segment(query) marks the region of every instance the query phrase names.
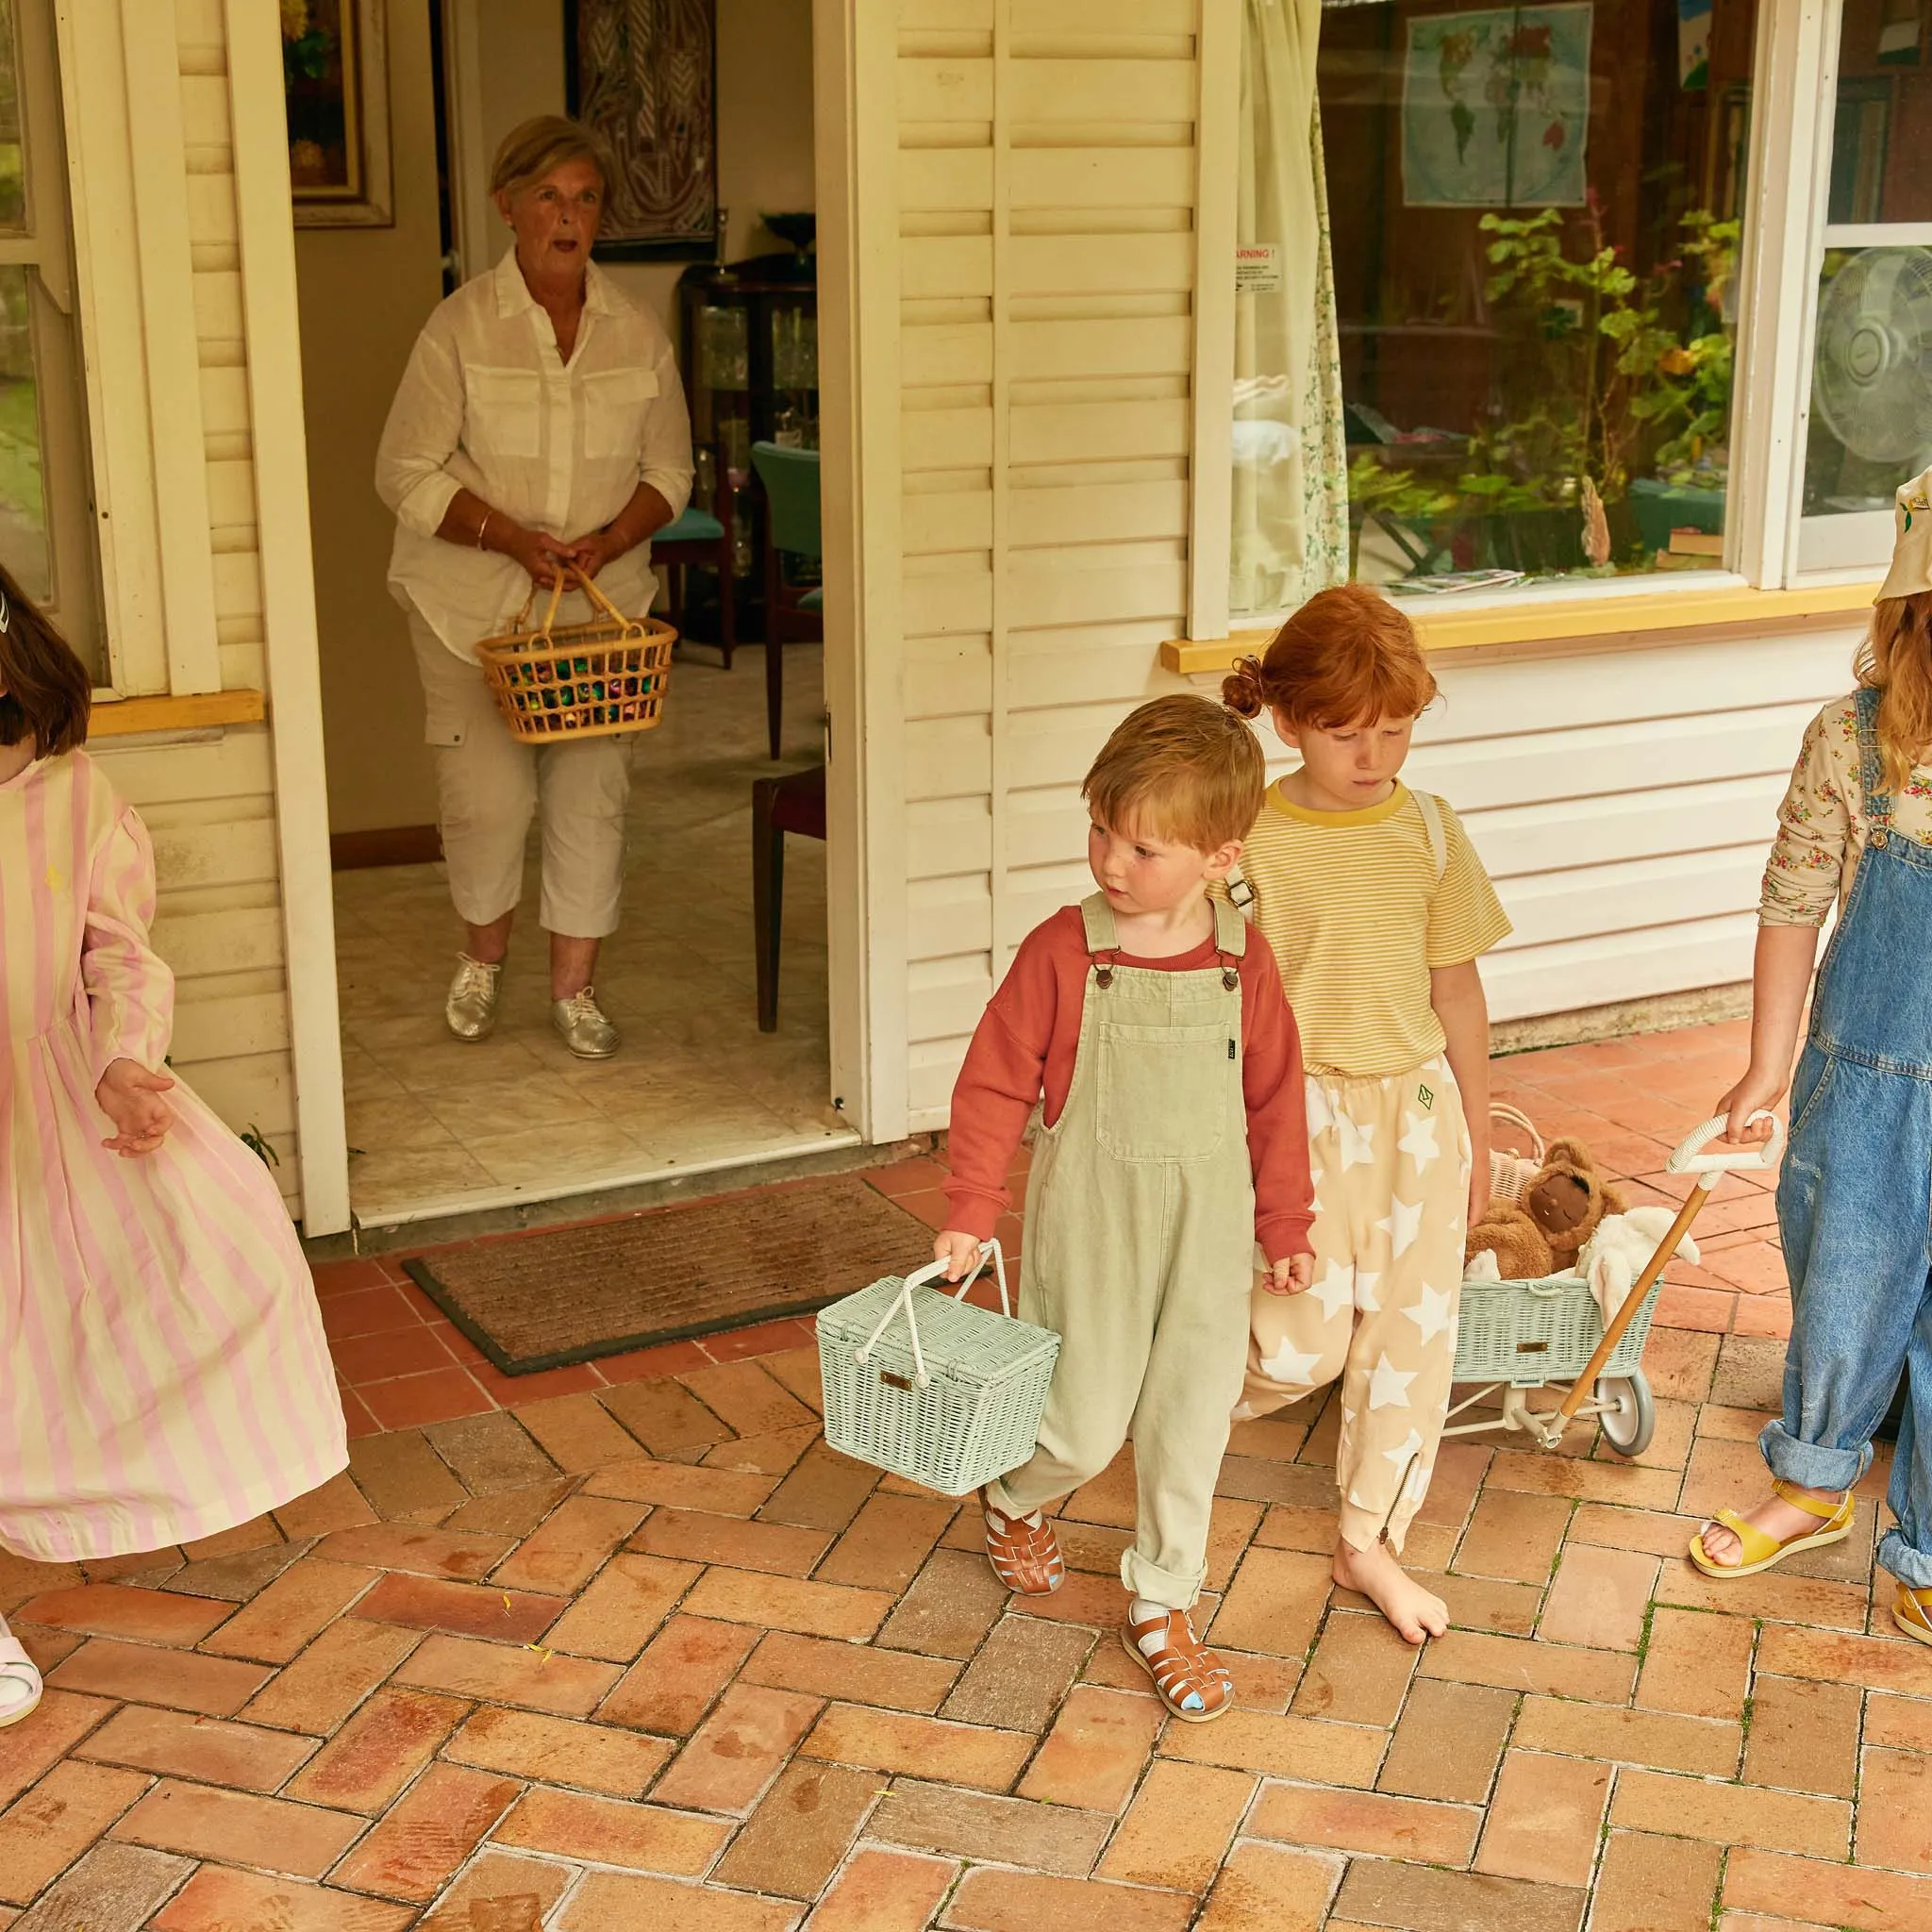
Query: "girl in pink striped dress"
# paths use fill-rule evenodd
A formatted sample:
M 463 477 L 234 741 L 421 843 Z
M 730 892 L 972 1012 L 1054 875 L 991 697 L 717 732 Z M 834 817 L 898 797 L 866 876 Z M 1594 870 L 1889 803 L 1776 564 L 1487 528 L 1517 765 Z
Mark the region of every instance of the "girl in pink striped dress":
M 172 1023 L 173 975 L 147 944 L 156 887 L 147 833 L 84 750 L 91 681 L 77 658 L 0 570 L 0 1548 L 53 1563 L 154 1550 L 228 1529 L 320 1485 L 346 1466 L 343 1419 L 308 1273 L 278 1192 L 263 1163 L 164 1067 Z M 0 1621 L 0 1726 L 25 1717 L 41 1694 L 31 1664 Z

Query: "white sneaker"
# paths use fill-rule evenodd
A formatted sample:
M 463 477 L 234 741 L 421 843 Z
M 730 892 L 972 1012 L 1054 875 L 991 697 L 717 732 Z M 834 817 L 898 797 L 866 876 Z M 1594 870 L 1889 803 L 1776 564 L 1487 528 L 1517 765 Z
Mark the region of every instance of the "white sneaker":
M 588 1059 L 601 1059 L 614 1056 L 621 1041 L 616 1028 L 602 1012 L 595 998 L 594 988 L 587 985 L 581 991 L 568 998 L 555 1001 L 552 1007 L 552 1025 L 573 1056 Z
M 482 962 L 459 953 L 457 971 L 450 987 L 445 1005 L 445 1021 L 453 1036 L 467 1042 L 479 1041 L 491 1033 L 496 1022 L 502 964 Z

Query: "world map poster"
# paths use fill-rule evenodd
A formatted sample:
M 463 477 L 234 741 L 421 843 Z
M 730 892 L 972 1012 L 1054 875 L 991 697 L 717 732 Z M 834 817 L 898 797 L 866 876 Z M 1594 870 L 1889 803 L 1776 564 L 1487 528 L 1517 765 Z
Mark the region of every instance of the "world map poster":
M 1403 112 L 1403 198 L 1409 207 L 1529 208 L 1581 205 L 1585 202 L 1592 8 L 1587 3 L 1498 8 L 1411 18 L 1407 25 Z

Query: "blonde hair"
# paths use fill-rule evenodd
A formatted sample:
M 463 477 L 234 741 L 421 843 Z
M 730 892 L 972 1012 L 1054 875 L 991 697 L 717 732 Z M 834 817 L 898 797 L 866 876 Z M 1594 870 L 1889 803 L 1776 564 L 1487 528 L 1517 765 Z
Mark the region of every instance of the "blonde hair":
M 1083 782 L 1082 793 L 1100 821 L 1110 829 L 1170 838 L 1206 854 L 1245 837 L 1263 808 L 1266 769 L 1260 745 L 1245 724 L 1208 697 L 1180 693 L 1158 698 L 1139 707 L 1114 730 Z
M 491 169 L 490 192 L 513 197 L 542 180 L 555 169 L 574 159 L 588 158 L 597 169 L 608 194 L 615 173 L 612 156 L 603 137 L 583 123 L 559 115 L 539 115 L 518 125 L 507 134 L 497 151 Z
M 1435 698 L 1438 689 L 1408 617 L 1366 585 L 1351 583 L 1318 592 L 1283 623 L 1263 658 L 1244 657 L 1223 684 L 1223 702 L 1244 719 L 1258 716 L 1263 708 L 1276 710 L 1295 724 L 1338 731 L 1386 718 L 1415 718 Z
M 1875 723 L 1885 790 L 1895 794 L 1907 786 L 1913 767 L 1932 752 L 1932 591 L 1921 591 L 1903 597 L 1877 600 L 1871 632 L 1859 651 L 1854 666 L 1860 685 L 1881 692 Z

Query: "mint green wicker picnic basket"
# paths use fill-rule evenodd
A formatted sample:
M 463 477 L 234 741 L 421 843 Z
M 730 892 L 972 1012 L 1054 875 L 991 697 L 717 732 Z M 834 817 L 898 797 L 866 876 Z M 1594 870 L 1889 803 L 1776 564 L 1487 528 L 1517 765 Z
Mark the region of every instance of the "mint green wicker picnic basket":
M 934 1263 L 905 1277 L 886 1277 L 820 1311 L 817 1319 L 826 1440 L 831 1448 L 949 1495 L 963 1495 L 1024 1464 L 1034 1452 L 1041 1411 L 1060 1344 L 1058 1334 L 1013 1317 L 999 1243 L 985 1244 L 978 1266 L 950 1295 L 930 1285 L 944 1274 L 943 1264 Z M 1003 1314 L 968 1304 L 962 1297 L 989 1258 L 994 1264 Z

